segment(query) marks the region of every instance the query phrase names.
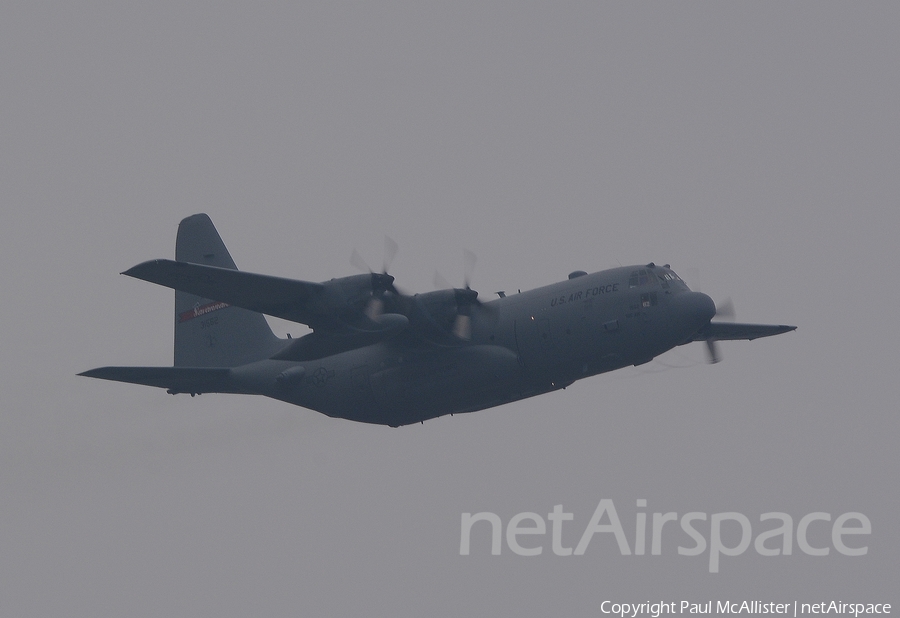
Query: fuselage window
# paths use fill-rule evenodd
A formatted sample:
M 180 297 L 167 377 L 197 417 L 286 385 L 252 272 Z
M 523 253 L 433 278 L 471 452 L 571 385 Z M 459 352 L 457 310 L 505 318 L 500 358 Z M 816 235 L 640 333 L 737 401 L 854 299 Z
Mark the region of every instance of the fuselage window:
M 641 294 L 641 305 L 644 309 L 652 306 L 656 306 L 658 303 L 657 293 L 655 292 Z

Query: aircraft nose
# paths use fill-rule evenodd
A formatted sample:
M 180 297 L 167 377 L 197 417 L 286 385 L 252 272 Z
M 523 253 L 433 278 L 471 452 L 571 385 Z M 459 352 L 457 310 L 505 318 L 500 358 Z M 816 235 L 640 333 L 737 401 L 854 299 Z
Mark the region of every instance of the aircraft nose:
M 692 326 L 696 324 L 697 329 L 709 322 L 716 313 L 716 309 L 714 301 L 708 296 L 702 293 L 690 291 L 679 294 L 672 299 L 679 317 Z

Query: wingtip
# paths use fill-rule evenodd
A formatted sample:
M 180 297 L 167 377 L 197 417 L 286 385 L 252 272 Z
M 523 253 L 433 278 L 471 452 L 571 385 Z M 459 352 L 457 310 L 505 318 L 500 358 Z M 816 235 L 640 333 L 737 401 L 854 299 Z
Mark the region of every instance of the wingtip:
M 793 331 L 797 329 L 797 326 L 789 325 L 780 325 L 779 324 L 777 333 L 773 333 L 776 334 L 782 334 Z
M 141 267 L 149 263 L 146 261 L 129 268 L 124 271 L 120 272 L 120 274 L 125 276 L 136 277 L 136 273 L 141 269 Z
M 147 272 L 158 267 L 162 264 L 171 260 L 159 259 L 155 259 L 142 262 L 120 273 L 120 274 L 132 277 L 146 280 Z

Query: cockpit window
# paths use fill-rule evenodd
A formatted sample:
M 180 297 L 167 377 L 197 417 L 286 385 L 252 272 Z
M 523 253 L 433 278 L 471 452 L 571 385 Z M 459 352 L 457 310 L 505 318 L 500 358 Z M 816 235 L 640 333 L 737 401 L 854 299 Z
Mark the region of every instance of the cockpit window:
M 668 289 L 670 283 L 675 284 L 677 288 L 679 285 L 686 287 L 683 281 L 677 274 L 671 271 L 664 271 L 662 272 L 657 272 L 657 274 L 661 287 Z
M 660 274 L 659 276 L 661 280 L 670 281 L 681 281 L 680 276 L 671 271 Z
M 629 279 L 629 288 L 633 288 L 650 284 L 653 276 L 647 269 L 642 269 L 638 271 L 631 271 Z

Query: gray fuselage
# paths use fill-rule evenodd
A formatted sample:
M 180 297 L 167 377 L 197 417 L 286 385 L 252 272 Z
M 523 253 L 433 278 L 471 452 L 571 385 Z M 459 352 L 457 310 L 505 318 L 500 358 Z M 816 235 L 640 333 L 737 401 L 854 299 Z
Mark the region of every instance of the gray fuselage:
M 573 273 L 568 280 L 487 302 L 471 315 L 471 338 L 464 342 L 450 340 L 444 345 L 422 345 L 403 333 L 365 347 L 301 362 L 265 360 L 230 369 L 232 379 L 244 389 L 338 417 L 363 422 L 400 426 L 447 414 L 474 411 L 563 388 L 579 379 L 647 361 L 686 341 L 715 314 L 715 306 L 707 296 L 692 291 L 667 267 L 650 265 L 617 268 L 591 274 Z M 427 294 L 412 297 L 416 303 Z

